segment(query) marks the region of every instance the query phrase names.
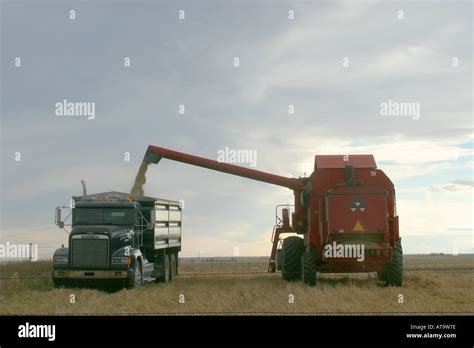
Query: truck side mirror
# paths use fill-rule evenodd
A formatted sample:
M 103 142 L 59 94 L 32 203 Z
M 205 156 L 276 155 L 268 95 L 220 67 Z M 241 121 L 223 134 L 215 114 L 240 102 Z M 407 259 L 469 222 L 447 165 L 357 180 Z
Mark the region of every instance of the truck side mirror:
M 60 228 L 64 228 L 64 224 L 65 225 L 61 218 L 61 209 L 60 207 L 56 207 L 55 214 L 55 224 Z

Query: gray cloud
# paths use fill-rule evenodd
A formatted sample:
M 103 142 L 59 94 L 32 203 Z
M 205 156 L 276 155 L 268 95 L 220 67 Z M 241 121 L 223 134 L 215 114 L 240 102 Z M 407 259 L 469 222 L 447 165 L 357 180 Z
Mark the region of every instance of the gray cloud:
M 471 189 L 474 188 L 474 181 L 472 180 L 454 180 L 448 184 L 440 186 L 431 186 L 428 190 L 432 192 L 439 192 L 444 190 L 453 192 Z
M 25 204 L 28 200 L 28 224 L 51 222 L 54 207 L 80 191 L 79 181 L 84 177 L 95 191 L 125 190 L 129 188 L 147 145 L 153 144 L 215 158 L 217 150 L 225 147 L 257 149 L 259 169 L 292 176 L 304 175 L 297 168 L 304 162 L 312 162 L 316 150 L 314 144 L 326 144 L 336 138 L 348 144 L 354 141 L 384 144 L 385 137 L 401 135 L 405 139 L 463 139 L 472 132 L 472 60 L 471 3 L 409 2 L 335 2 L 291 3 L 245 2 L 222 5 L 216 2 L 185 2 L 173 2 L 116 4 L 85 2 L 2 3 L 2 186 L 2 197 L 8 197 L 8 204 L 2 204 L 2 226 L 9 227 L 25 223 Z M 263 238 L 273 222 L 273 206 L 292 197 L 291 191 L 182 165 L 164 161 L 151 170 L 147 192 L 155 196 L 188 199 L 187 220 L 201 234 L 216 235 L 244 220 L 255 227 L 247 238 Z M 96 119 L 92 121 L 54 117 L 54 103 L 66 99 L 73 101 L 92 101 L 96 103 Z M 388 99 L 421 102 L 421 117 L 419 121 L 403 118 L 384 118 L 379 115 L 379 105 Z M 69 22 L 66 15 L 71 8 L 76 9 L 77 19 Z M 186 21 L 178 21 L 177 11 L 182 8 L 186 10 Z M 12 67 L 14 57 L 22 57 L 22 69 Z M 13 153 L 22 152 L 22 163 L 13 162 Z M 123 68 L 123 57 L 131 57 L 132 67 Z M 405 20 L 396 19 L 398 8 L 404 8 Z M 288 21 L 288 9 L 295 9 L 296 20 Z M 453 56 L 459 57 L 460 67 L 452 68 L 451 62 Z M 296 115 L 288 115 L 288 104 L 295 104 Z M 123 152 L 131 152 L 131 163 L 123 161 Z M 350 58 L 350 68 L 342 68 L 343 57 Z M 180 103 L 186 106 L 185 116 L 177 114 Z M 234 68 L 231 61 L 239 56 L 241 67 Z M 207 215 L 210 209 L 213 213 L 212 225 Z

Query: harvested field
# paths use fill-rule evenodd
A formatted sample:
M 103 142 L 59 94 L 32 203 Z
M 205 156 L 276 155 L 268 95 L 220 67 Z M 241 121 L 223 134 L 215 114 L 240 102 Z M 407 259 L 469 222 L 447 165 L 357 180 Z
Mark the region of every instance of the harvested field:
M 139 289 L 110 292 L 93 289 L 73 289 L 69 288 L 53 289 L 50 277 L 51 261 L 11 263 L 2 266 L 0 296 L 0 314 L 13 314 L 54 315 L 71 314 L 86 315 L 91 314 L 118 315 L 129 314 L 299 314 L 461 314 L 474 314 L 474 279 L 473 275 L 474 255 L 446 256 L 406 255 L 404 283 L 403 288 L 389 288 L 377 280 L 375 274 L 318 274 L 318 285 L 312 289 L 299 282 L 289 283 L 282 280 L 279 273 L 266 274 L 267 258 L 209 259 L 185 259 L 180 261 L 179 277 L 169 284 L 157 283 L 146 284 Z M 71 303 L 71 294 L 76 302 Z

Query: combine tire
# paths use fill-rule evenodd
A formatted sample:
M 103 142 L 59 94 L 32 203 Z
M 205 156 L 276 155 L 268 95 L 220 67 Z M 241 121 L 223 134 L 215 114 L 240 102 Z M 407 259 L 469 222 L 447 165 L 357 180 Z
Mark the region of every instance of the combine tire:
M 396 243 L 393 253 L 391 262 L 386 274 L 385 282 L 387 286 L 394 286 L 398 287 L 402 286 L 403 276 L 403 252 L 401 242 L 401 238 Z
M 316 284 L 316 260 L 312 253 L 304 252 L 301 259 L 301 270 L 302 278 L 303 282 L 309 286 L 314 287 Z
M 276 269 L 277 271 L 281 271 L 282 270 L 283 256 L 282 249 L 277 249 L 276 254 Z
M 303 239 L 295 236 L 291 236 L 284 239 L 282 249 L 282 278 L 287 281 L 295 281 L 301 279 L 301 257 L 303 253 L 304 249 L 304 243 Z
M 377 271 L 377 276 L 378 280 L 383 281 L 385 282 L 386 280 L 386 276 L 387 272 L 385 271 L 379 271 L 378 273 Z

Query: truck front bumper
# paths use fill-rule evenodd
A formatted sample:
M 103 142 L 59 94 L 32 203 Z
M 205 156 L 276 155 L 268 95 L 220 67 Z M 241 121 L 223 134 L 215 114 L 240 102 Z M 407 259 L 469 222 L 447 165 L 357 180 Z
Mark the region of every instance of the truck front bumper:
M 62 270 L 53 270 L 53 278 L 56 279 L 126 279 L 128 275 L 129 271 L 125 270 L 79 270 L 75 269 L 73 270 L 67 269 Z

